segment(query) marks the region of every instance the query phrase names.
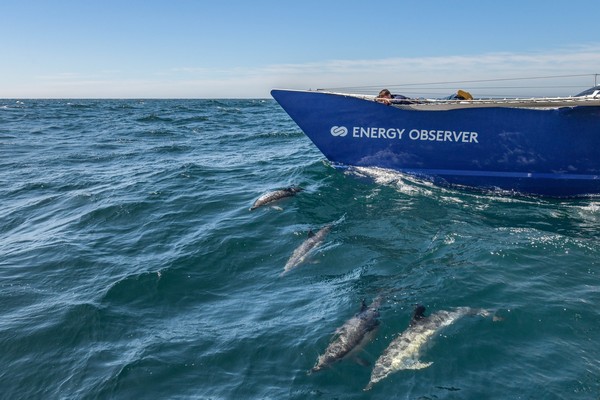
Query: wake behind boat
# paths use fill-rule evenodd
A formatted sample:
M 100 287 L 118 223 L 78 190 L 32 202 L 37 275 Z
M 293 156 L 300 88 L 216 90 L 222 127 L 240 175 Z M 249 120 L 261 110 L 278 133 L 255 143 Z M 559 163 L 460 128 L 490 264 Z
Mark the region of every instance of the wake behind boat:
M 374 95 L 361 95 L 318 90 L 272 90 L 271 94 L 275 99 L 334 166 L 353 166 L 386 168 L 431 179 L 436 183 L 557 197 L 568 197 L 600 194 L 600 85 L 574 96 L 565 97 L 485 99 L 438 99 L 408 98 L 392 99 L 389 104 L 380 103 Z

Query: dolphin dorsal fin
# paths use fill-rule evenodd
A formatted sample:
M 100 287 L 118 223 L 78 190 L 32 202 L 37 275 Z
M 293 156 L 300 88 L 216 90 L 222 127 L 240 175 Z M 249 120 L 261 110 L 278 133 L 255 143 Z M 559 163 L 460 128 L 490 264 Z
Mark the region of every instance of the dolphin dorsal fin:
M 308 231 L 308 237 L 310 238 L 315 236 L 315 234 L 312 230 L 312 229 Z
M 362 299 L 361 303 L 361 307 L 360 312 L 361 312 L 365 311 L 368 307 L 366 303 L 365 299 Z
M 409 325 L 413 325 L 417 323 L 421 320 L 425 318 L 424 313 L 426 309 L 424 306 L 419 304 L 415 307 L 411 321 Z
M 302 191 L 303 189 L 303 188 L 296 186 L 292 186 L 284 189 L 283 190 L 289 193 L 294 194 L 295 194 Z

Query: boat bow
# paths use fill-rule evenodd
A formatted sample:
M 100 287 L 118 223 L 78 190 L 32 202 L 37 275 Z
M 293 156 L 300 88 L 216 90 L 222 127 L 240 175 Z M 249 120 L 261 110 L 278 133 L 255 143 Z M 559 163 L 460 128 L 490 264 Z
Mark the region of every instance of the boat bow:
M 586 96 L 564 98 L 448 101 L 429 100 L 403 101 L 399 104 L 388 105 L 377 102 L 373 96 L 354 95 L 317 91 L 275 90 L 270 93 L 275 99 L 328 159 L 336 165 L 387 168 L 406 173 L 427 177 L 439 183 L 489 189 L 501 189 L 529 194 L 555 196 L 576 196 L 600 193 L 600 98 Z

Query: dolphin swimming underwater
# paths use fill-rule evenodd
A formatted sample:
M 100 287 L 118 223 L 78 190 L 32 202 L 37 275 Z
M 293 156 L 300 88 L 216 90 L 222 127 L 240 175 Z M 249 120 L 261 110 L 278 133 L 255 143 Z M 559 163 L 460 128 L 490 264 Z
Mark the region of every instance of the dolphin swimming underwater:
M 285 266 L 283 271 L 280 276 L 287 274 L 291 270 L 299 265 L 304 262 L 309 252 L 322 243 L 326 236 L 331 231 L 332 225 L 328 224 L 322 228 L 314 235 L 310 230 L 309 236 L 301 245 L 296 248 L 288 260 Z
M 381 297 L 377 297 L 368 307 L 363 299 L 362 303 L 361 310 L 337 329 L 333 340 L 331 341 L 323 354 L 319 356 L 315 365 L 309 372 L 310 373 L 319 371 L 344 358 L 360 348 L 369 341 L 370 337 L 374 334 L 379 324 L 379 313 L 378 309 L 381 303 Z
M 249 210 L 251 211 L 259 207 L 276 201 L 284 198 L 293 196 L 297 193 L 303 190 L 302 188 L 294 186 L 286 188 L 269 192 L 262 195 L 257 199 Z
M 373 369 L 369 383 L 364 390 L 370 390 L 373 385 L 396 371 L 408 369 L 421 369 L 430 366 L 433 362 L 421 362 L 418 358 L 421 349 L 433 335 L 443 328 L 450 325 L 461 317 L 468 315 L 477 315 L 486 316 L 490 314 L 485 310 L 466 307 L 461 307 L 457 308 L 453 311 L 439 311 L 427 317 L 423 315 L 425 307 L 420 305 L 415 308 L 413 316 L 408 328 L 392 341 L 377 360 Z

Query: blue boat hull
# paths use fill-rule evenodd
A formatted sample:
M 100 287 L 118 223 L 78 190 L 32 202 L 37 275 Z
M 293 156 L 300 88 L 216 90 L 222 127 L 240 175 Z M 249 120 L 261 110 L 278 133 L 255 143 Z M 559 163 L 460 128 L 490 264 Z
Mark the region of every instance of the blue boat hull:
M 440 111 L 422 111 L 393 107 L 351 96 L 309 91 L 272 90 L 271 94 L 282 107 L 329 160 L 334 163 L 349 166 L 381 167 L 431 178 L 440 183 L 490 189 L 499 189 L 528 194 L 561 197 L 594 195 L 600 193 L 600 106 L 580 106 L 543 109 L 497 107 L 465 108 Z

